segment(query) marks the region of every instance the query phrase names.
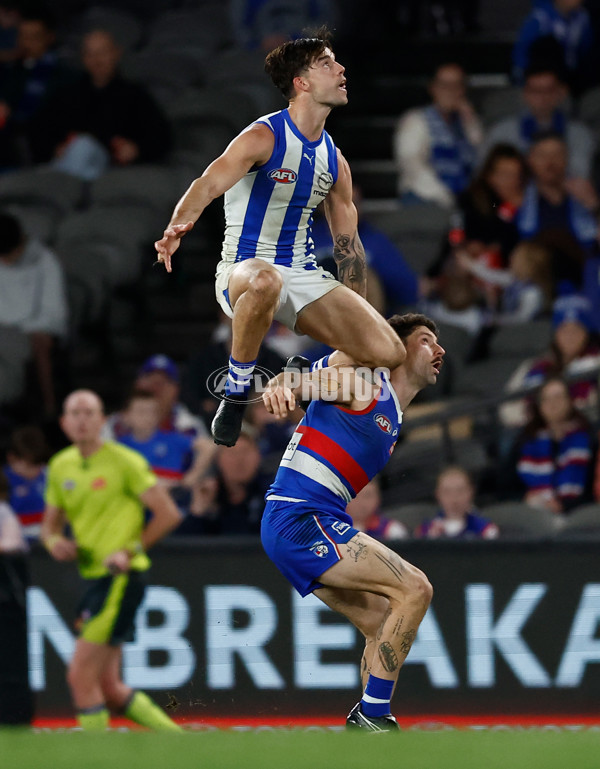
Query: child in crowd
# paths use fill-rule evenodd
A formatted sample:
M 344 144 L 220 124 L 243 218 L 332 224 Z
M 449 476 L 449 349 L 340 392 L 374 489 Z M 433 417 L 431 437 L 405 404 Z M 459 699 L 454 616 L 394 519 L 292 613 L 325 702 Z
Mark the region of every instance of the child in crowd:
M 158 400 L 152 393 L 139 389 L 132 392 L 123 415 L 130 432 L 117 440 L 142 454 L 148 461 L 159 480 L 171 490 L 177 498 L 185 498 L 185 493 L 180 495 L 175 489 L 191 490 L 204 475 L 211 464 L 216 448 L 211 439 L 203 437 L 196 438 L 174 431 L 159 430 L 160 410 Z
M 44 434 L 40 428 L 32 425 L 16 428 L 11 435 L 5 465 L 3 469 L 9 485 L 9 504 L 16 514 L 27 540 L 31 542 L 38 540 L 44 508 L 44 494 L 46 482 L 46 465 L 50 452 Z
M 426 520 L 418 526 L 415 532 L 416 537 L 431 539 L 494 539 L 499 536 L 499 528 L 492 522 L 480 515 L 474 505 L 474 498 L 475 492 L 472 480 L 466 470 L 458 466 L 450 466 L 440 473 L 437 480 L 435 493 L 436 499 L 440 507 L 438 512 L 431 520 Z
M 499 310 L 494 317 L 494 324 L 501 325 L 516 323 L 524 323 L 533 319 L 549 307 L 552 291 L 550 268 L 550 255 L 545 247 L 533 241 L 526 240 L 519 243 L 510 254 L 508 269 L 491 268 L 481 261 L 474 259 L 464 251 L 458 251 L 457 256 L 459 263 L 479 281 L 481 281 L 487 296 L 492 298 L 500 288 Z

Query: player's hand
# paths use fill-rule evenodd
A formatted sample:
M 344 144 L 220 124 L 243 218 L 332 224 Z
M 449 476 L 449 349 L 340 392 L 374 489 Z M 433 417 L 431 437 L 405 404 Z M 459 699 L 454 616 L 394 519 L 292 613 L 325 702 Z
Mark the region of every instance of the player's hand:
M 125 573 L 129 571 L 131 559 L 131 555 L 128 550 L 123 549 L 115 552 L 105 559 L 104 564 L 108 569 L 111 574 L 116 575 Z
M 180 239 L 193 228 L 194 222 L 190 221 L 184 224 L 179 224 L 169 225 L 165 230 L 162 238 L 154 243 L 158 255 L 157 261 L 163 263 L 168 273 L 172 272 L 171 258 L 180 245 Z
M 48 550 L 54 559 L 65 562 L 72 561 L 77 558 L 77 548 L 76 543 L 72 540 L 62 536 L 56 535 L 50 538 L 51 544 L 46 545 Z
M 277 418 L 285 418 L 290 413 L 294 411 L 296 406 L 296 400 L 293 392 L 289 387 L 279 384 L 274 385 L 268 385 L 262 396 L 263 402 L 268 412 L 272 414 Z

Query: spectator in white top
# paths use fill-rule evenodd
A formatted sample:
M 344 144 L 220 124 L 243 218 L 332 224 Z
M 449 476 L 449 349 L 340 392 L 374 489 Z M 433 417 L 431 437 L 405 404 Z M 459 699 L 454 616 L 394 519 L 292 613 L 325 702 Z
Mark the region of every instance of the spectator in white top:
M 476 160 L 477 149 L 483 139 L 483 130 L 479 119 L 467 98 L 466 77 L 462 67 L 454 63 L 445 63 L 437 69 L 429 86 L 432 102 L 429 106 L 410 110 L 399 120 L 394 139 L 394 151 L 399 177 L 399 192 L 404 203 L 427 201 L 452 209 L 456 202 L 456 198 L 468 185 Z
M 542 132 L 550 131 L 562 137 L 565 142 L 568 153 L 568 176 L 572 179 L 590 179 L 596 144 L 593 134 L 587 126 L 569 116 L 566 106 L 569 94 L 567 84 L 559 71 L 543 67 L 528 69 L 522 91 L 522 108 L 512 116 L 503 119 L 493 125 L 487 133 L 480 149 L 479 157 L 483 160 L 494 146 L 501 143 L 514 146 L 524 154 L 528 153 L 534 137 Z
M 51 250 L 37 240 L 26 236 L 18 219 L 10 214 L 0 212 L 0 358 L 14 361 L 13 381 L 23 381 L 23 368 L 29 356 L 33 359 L 45 415 L 52 416 L 56 411 L 56 398 L 53 374 L 53 354 L 57 341 L 66 337 L 68 313 L 63 271 L 58 260 Z M 24 348 L 21 355 L 16 355 L 13 351 L 3 356 L 5 333 L 7 342 L 17 334 L 21 337 Z M 0 383 L 0 401 L 9 399 Z M 11 391 L 12 396 L 19 396 L 18 392 Z

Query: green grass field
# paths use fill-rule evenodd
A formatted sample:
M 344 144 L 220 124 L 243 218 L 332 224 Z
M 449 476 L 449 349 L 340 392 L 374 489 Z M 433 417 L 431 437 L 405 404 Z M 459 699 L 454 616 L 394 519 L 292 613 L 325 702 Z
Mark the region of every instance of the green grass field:
M 536 730 L 492 732 L 464 731 L 423 732 L 407 731 L 396 734 L 375 735 L 340 732 L 292 731 L 264 732 L 191 732 L 184 735 L 110 732 L 102 735 L 67 732 L 35 733 L 28 731 L 0 731 L 0 767 L 10 769 L 330 769 L 481 769 L 598 769 L 600 765 L 600 731 L 558 732 Z

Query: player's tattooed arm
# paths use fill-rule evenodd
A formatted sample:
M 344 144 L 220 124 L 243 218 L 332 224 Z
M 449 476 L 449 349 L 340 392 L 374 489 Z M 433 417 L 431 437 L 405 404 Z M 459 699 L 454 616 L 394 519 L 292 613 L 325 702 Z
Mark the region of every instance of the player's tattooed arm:
M 366 283 L 367 273 L 365 251 L 357 231 L 353 235 L 341 233 L 337 234 L 335 238 L 333 254 L 338 270 L 338 278 L 342 283 L 362 296 L 366 296 Z

